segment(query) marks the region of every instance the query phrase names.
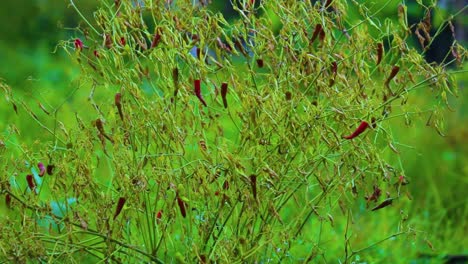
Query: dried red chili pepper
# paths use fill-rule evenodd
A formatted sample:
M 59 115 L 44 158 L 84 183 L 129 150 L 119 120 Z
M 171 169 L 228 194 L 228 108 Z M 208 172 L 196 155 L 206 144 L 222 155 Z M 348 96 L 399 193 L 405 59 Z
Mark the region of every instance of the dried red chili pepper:
M 390 81 L 396 76 L 400 69 L 400 67 L 395 65 L 395 66 L 392 67 L 392 70 L 389 76 L 385 82 L 385 86 L 388 88 Z
M 323 29 L 321 24 L 317 24 L 315 27 L 315 30 L 314 31 L 311 39 L 310 41 L 311 45 L 319 35 Z
M 177 67 L 173 69 L 172 75 L 175 88 L 174 93 L 174 97 L 176 97 L 178 92 L 179 72 Z
M 98 130 L 101 136 L 105 137 L 107 139 L 113 143 L 114 143 L 114 141 L 111 137 L 106 134 L 103 127 L 103 123 L 101 119 L 98 118 L 95 122 L 96 127 Z
M 121 93 L 116 93 L 115 98 L 115 104 L 117 108 L 119 115 L 122 121 L 124 120 L 122 108 L 121 99 L 122 96 Z
M 224 107 L 226 108 L 228 107 L 226 95 L 227 95 L 228 88 L 228 84 L 224 82 L 223 82 L 221 86 L 221 95 Z
M 385 200 L 381 203 L 372 209 L 371 210 L 371 211 L 375 211 L 381 209 L 390 205 L 391 205 L 394 199 L 395 198 L 389 198 Z
M 5 197 L 5 201 L 7 208 L 11 208 L 11 197 L 9 193 L 7 193 Z
M 37 166 L 38 166 L 39 170 L 39 174 L 37 174 L 41 177 L 45 174 L 46 170 L 46 169 L 43 163 L 41 162 L 39 162 Z
M 204 106 L 207 107 L 207 105 L 201 94 L 201 80 L 198 79 L 194 81 L 195 94 Z
M 331 68 L 332 76 L 329 82 L 329 85 L 330 87 L 334 85 L 336 76 L 337 74 L 337 62 L 335 61 L 333 62 L 332 63 Z
M 33 175 L 29 174 L 26 177 L 26 178 L 28 185 L 28 187 L 32 190 L 30 191 L 35 191 L 36 187 L 35 181 L 34 180 Z
M 250 175 L 250 181 L 252 189 L 252 193 L 255 200 L 257 197 L 257 179 L 256 175 Z
M 186 212 L 185 203 L 178 195 L 177 197 L 177 201 L 181 214 L 185 219 L 186 216 Z
M 161 210 L 157 212 L 156 217 L 159 221 L 162 217 L 163 211 Z
M 226 179 L 225 182 L 223 184 L 223 188 L 224 190 L 228 190 L 229 188 L 229 183 Z
M 127 45 L 126 44 L 126 39 L 123 37 L 121 37 L 120 40 L 120 44 L 123 46 Z
M 125 204 L 126 200 L 124 197 L 120 197 L 118 201 L 115 213 L 113 219 L 115 220 L 116 218 L 120 213 L 123 208 L 124 204 Z
M 264 67 L 264 63 L 263 59 L 257 59 L 256 61 L 257 65 L 259 68 L 263 68 Z
M 377 46 L 377 58 L 376 65 L 379 65 L 381 61 L 383 54 L 383 45 L 382 43 L 378 43 Z
M 83 49 L 84 45 L 82 41 L 78 38 L 77 37 L 74 41 L 75 50 L 76 49 L 81 51 Z
M 55 167 L 55 165 L 49 164 L 48 163 L 46 170 L 47 170 L 47 174 L 50 175 L 54 174 L 53 173 L 53 171 Z
M 352 134 L 347 136 L 343 136 L 343 138 L 348 139 L 352 139 L 358 136 L 366 130 L 369 126 L 369 125 L 366 121 L 362 121 L 360 125 L 358 127 Z

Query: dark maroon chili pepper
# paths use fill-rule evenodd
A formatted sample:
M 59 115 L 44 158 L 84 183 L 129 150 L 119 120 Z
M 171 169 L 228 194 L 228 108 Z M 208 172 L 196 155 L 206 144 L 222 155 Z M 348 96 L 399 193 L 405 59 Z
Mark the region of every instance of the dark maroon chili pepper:
M 313 43 L 317 37 L 321 32 L 322 30 L 323 32 L 322 26 L 321 24 L 317 24 L 315 27 L 315 29 L 313 33 L 312 37 L 310 41 L 310 43 Z
M 228 88 L 228 84 L 224 82 L 223 82 L 221 86 L 221 95 L 224 107 L 226 108 L 228 107 L 226 95 L 227 95 Z
M 151 48 L 153 48 L 157 47 L 160 42 L 161 38 L 160 29 L 158 28 L 155 33 L 151 44 Z
M 196 53 L 197 59 L 200 59 L 201 57 L 201 50 L 198 46 L 196 49 Z
M 105 47 L 109 48 L 108 49 L 112 48 L 112 40 L 110 35 L 109 34 L 105 34 L 104 39 L 105 39 L 104 42 Z
M 223 184 L 223 188 L 224 190 L 228 190 L 229 188 L 229 183 L 226 179 L 225 182 Z
M 36 187 L 35 181 L 34 180 L 33 175 L 29 174 L 26 177 L 27 182 L 29 187 L 31 190 L 31 191 L 35 191 Z
M 319 34 L 319 39 L 321 43 L 322 41 L 322 44 L 325 38 L 325 31 L 322 29 L 324 28 L 322 28 Z
M 41 162 L 39 162 L 37 166 L 38 166 L 39 170 L 39 174 L 37 174 L 41 177 L 45 174 L 46 170 L 46 169 L 43 163 Z
M 400 69 L 400 67 L 395 65 L 395 66 L 392 67 L 392 70 L 389 76 L 385 82 L 385 86 L 388 87 L 391 80 L 396 76 Z
M 177 67 L 173 69 L 172 75 L 175 88 L 174 93 L 174 97 L 176 97 L 178 92 L 179 72 Z
M 326 7 L 324 8 L 327 8 L 331 5 L 332 1 L 333 0 L 327 0 L 324 6 Z
M 7 208 L 11 208 L 11 197 L 9 193 L 7 193 L 5 197 L 5 201 Z
M 105 133 L 103 125 L 102 120 L 98 118 L 95 122 L 96 127 L 98 130 L 100 134 L 101 135 L 113 143 L 114 143 L 114 140 L 109 136 Z
M 80 50 L 82 50 L 84 46 L 82 41 L 78 38 L 77 37 L 74 41 L 74 43 L 75 49 Z
M 329 82 L 329 85 L 330 87 L 334 85 L 336 76 L 337 74 L 337 62 L 335 61 L 333 62 L 332 63 L 331 68 L 332 76 Z
M 157 212 L 156 216 L 157 220 L 160 220 L 162 217 L 163 211 L 161 210 Z
M 207 107 L 207 105 L 201 94 L 201 80 L 198 79 L 194 81 L 195 94 L 204 106 Z
M 94 50 L 93 53 L 96 58 L 100 58 L 100 56 L 97 50 Z
M 383 45 L 382 43 L 378 43 L 377 46 L 377 60 L 376 65 L 379 65 L 381 61 L 383 54 Z
M 115 211 L 113 219 L 115 220 L 117 217 L 121 212 L 126 201 L 127 200 L 123 197 L 120 197 L 117 204 L 116 211 Z
M 263 59 L 257 59 L 256 61 L 257 63 L 257 65 L 259 68 L 263 68 L 264 67 L 264 63 Z
M 53 171 L 55 167 L 55 165 L 49 164 L 48 163 L 46 170 L 47 170 L 47 174 L 50 175 L 54 174 L 53 173 Z
M 385 200 L 381 203 L 372 209 L 371 210 L 371 211 L 375 211 L 381 209 L 390 205 L 391 205 L 394 199 L 395 198 L 389 198 Z
M 121 37 L 120 40 L 120 44 L 123 46 L 127 45 L 126 44 L 126 39 L 123 37 Z
M 185 203 L 178 195 L 177 197 L 177 201 L 181 214 L 185 219 L 186 216 L 186 212 Z
M 351 135 L 345 136 L 342 138 L 348 139 L 352 139 L 358 136 L 366 130 L 369 126 L 369 125 L 366 121 L 362 121 L 360 125 L 358 127 Z
M 124 120 L 122 108 L 121 99 L 122 96 L 121 93 L 116 93 L 115 98 L 115 104 L 117 108 L 119 115 L 122 121 Z
M 252 188 L 252 191 L 254 199 L 258 198 L 257 197 L 257 177 L 254 175 L 250 175 L 250 180 Z

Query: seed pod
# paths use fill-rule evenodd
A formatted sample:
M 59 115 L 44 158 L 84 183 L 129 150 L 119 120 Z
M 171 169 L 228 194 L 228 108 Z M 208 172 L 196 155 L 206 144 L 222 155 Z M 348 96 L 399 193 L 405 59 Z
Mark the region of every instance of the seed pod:
M 186 212 L 185 203 L 178 195 L 177 197 L 177 201 L 181 214 L 185 219 L 186 216 Z
M 366 130 L 369 126 L 369 125 L 366 121 L 362 121 L 360 125 L 358 127 L 352 134 L 347 136 L 343 136 L 343 138 L 348 139 L 352 139 L 358 136 Z
M 400 69 L 400 67 L 395 65 L 395 66 L 392 67 L 392 70 L 389 76 L 385 82 L 385 85 L 388 89 L 390 81 L 396 76 Z
M 226 95 L 227 95 L 228 88 L 228 84 L 224 82 L 223 82 L 221 86 L 221 95 L 224 107 L 226 108 L 228 107 Z
M 53 173 L 53 171 L 55 167 L 55 165 L 49 164 L 47 166 L 47 173 L 48 175 L 52 175 Z
M 119 115 L 122 121 L 124 120 L 122 108 L 121 99 L 122 96 L 121 93 L 116 93 L 115 98 L 115 104 L 117 108 Z
M 178 92 L 178 90 L 179 84 L 178 86 L 179 80 L 179 72 L 177 66 L 175 69 L 174 67 L 172 74 L 174 86 L 175 88 L 174 93 L 174 97 L 176 97 Z
M 151 48 L 153 48 L 157 47 L 161 39 L 160 29 L 158 28 L 155 33 L 151 44 Z
M 39 162 L 38 165 L 39 170 L 40 170 L 38 175 L 41 177 L 45 174 L 46 170 L 46 169 L 43 163 L 41 162 Z
M 123 208 L 124 204 L 125 204 L 126 200 L 124 197 L 120 197 L 117 204 L 116 211 L 115 211 L 113 219 L 115 220 L 116 218 L 120 213 Z
M 372 209 L 371 210 L 371 211 L 375 211 L 381 209 L 390 205 L 391 205 L 394 199 L 395 198 L 389 198 L 385 200 L 381 203 Z
M 257 179 L 256 175 L 250 175 L 250 181 L 252 189 L 252 192 L 254 199 L 257 199 Z
M 329 82 L 329 85 L 330 87 L 334 85 L 336 76 L 337 74 L 337 62 L 335 61 L 333 62 L 332 63 L 331 68 L 332 76 Z
M 377 58 L 376 65 L 379 65 L 381 61 L 383 54 L 383 45 L 382 43 L 378 43 L 377 46 Z
M 74 45 L 76 50 L 80 50 L 81 51 L 83 49 L 84 45 L 82 41 L 78 38 L 77 37 L 74 41 Z
M 256 61 L 257 63 L 257 65 L 259 68 L 263 68 L 264 67 L 264 63 L 263 59 L 257 59 Z
M 7 193 L 5 197 L 5 201 L 7 208 L 9 208 L 10 210 L 11 206 L 11 197 L 9 193 Z
M 201 80 L 198 79 L 194 81 L 194 86 L 195 94 L 197 97 L 206 108 L 207 106 L 207 105 L 201 94 Z
M 319 35 L 323 29 L 321 24 L 317 24 L 315 27 L 315 30 L 314 31 L 311 39 L 310 41 L 311 45 Z
M 28 187 L 29 187 L 31 191 L 35 191 L 36 187 L 36 185 L 32 174 L 28 174 L 26 177 L 27 183 L 28 183 Z

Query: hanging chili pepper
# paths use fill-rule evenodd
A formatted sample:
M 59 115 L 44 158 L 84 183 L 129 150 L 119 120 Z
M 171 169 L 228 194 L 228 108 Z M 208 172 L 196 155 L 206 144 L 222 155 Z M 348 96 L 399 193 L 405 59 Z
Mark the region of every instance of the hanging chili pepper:
M 156 216 L 157 220 L 159 220 L 163 217 L 162 216 L 163 211 L 161 210 L 157 212 Z
M 335 61 L 333 62 L 332 63 L 331 68 L 332 76 L 329 82 L 329 87 L 333 86 L 335 82 L 335 80 L 337 73 L 337 62 Z
M 250 180 L 252 189 L 252 193 L 255 200 L 257 197 L 257 177 L 254 175 L 250 175 Z
M 343 136 L 343 138 L 348 139 L 352 139 L 358 136 L 366 130 L 369 126 L 369 125 L 366 121 L 362 121 L 360 125 L 358 127 L 352 134 L 347 136 Z
M 127 45 L 126 44 L 126 39 L 123 37 L 121 37 L 120 40 L 120 44 L 123 46 Z
M 178 92 L 179 73 L 177 66 L 175 69 L 174 67 L 172 74 L 174 86 L 175 88 L 174 93 L 174 97 L 176 97 Z
M 186 216 L 186 212 L 185 203 L 177 194 L 177 201 L 181 214 L 185 219 Z
M 120 197 L 118 201 L 115 213 L 113 219 L 115 220 L 116 218 L 120 213 L 123 208 L 124 204 L 125 204 L 126 200 L 124 197 Z
M 5 197 L 5 201 L 7 208 L 11 208 L 11 197 L 9 193 L 7 193 Z
M 117 108 L 119 115 L 122 121 L 124 121 L 123 113 L 122 109 L 121 98 L 122 97 L 121 93 L 116 93 L 115 98 L 115 104 Z
M 28 185 L 28 187 L 32 190 L 30 191 L 35 191 L 36 187 L 35 181 L 34 180 L 33 175 L 29 174 L 26 177 L 26 178 Z
M 207 105 L 201 94 L 201 80 L 198 79 L 194 81 L 195 90 L 195 94 L 204 106 L 207 107 Z
M 45 174 L 46 170 L 46 169 L 43 163 L 41 162 L 39 162 L 37 166 L 38 166 L 39 170 L 39 174 L 37 174 L 41 177 Z
M 376 65 L 379 65 L 381 61 L 383 54 L 383 45 L 382 43 L 378 43 L 377 46 L 377 60 Z
M 52 175 L 53 173 L 53 171 L 55 167 L 55 165 L 49 164 L 47 166 L 47 173 L 48 175 Z
M 226 97 L 228 89 L 228 84 L 224 82 L 223 82 L 221 86 L 221 95 L 224 107 L 227 108 L 228 106 Z
M 76 49 L 81 51 L 83 49 L 84 45 L 82 41 L 78 38 L 77 37 L 74 41 L 75 50 Z
M 98 118 L 95 122 L 96 127 L 98 130 L 101 136 L 105 137 L 106 138 L 113 143 L 114 143 L 114 141 L 111 137 L 106 134 L 103 127 L 103 123 L 101 119 Z
M 160 29 L 158 28 L 155 33 L 153 39 L 152 38 L 151 48 L 153 48 L 157 47 L 160 42 L 161 38 Z
M 311 45 L 323 30 L 322 26 L 321 24 L 317 24 L 315 27 L 315 30 L 314 31 L 311 39 L 310 41 Z
M 257 59 L 256 61 L 257 63 L 257 65 L 259 68 L 263 68 L 264 67 L 264 63 L 263 59 Z
M 396 76 L 400 69 L 400 67 L 395 65 L 395 66 L 392 67 L 392 70 L 389 76 L 385 82 L 385 85 L 388 89 L 390 81 Z
M 381 209 L 390 205 L 391 205 L 394 199 L 395 198 L 389 198 L 385 200 L 381 203 L 372 209 L 371 210 L 371 211 L 375 211 Z

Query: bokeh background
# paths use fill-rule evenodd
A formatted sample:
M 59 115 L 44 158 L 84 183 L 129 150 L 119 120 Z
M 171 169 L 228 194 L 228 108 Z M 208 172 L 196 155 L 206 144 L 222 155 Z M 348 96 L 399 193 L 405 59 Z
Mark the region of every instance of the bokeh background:
M 416 229 L 422 232 L 421 239 L 429 246 L 417 248 L 423 254 L 468 254 L 468 195 L 468 112 L 466 84 L 467 74 L 456 74 L 460 89 L 458 98 L 450 97 L 451 110 L 443 106 L 446 123 L 443 137 L 434 130 L 425 126 L 426 119 L 417 120 L 409 127 L 402 122 L 395 124 L 393 133 L 400 143 L 400 159 L 410 180 L 409 190 L 412 197 L 404 207 Z M 76 29 L 80 24 L 81 19 L 67 0 L 3 0 L 0 9 L 0 79 L 13 88 L 14 92 L 35 103 L 45 96 L 65 97 L 75 87 L 79 72 L 79 65 L 75 64 L 64 51 L 57 47 L 58 42 L 76 37 Z M 463 0 L 445 0 L 438 3 L 438 9 L 431 15 L 434 32 L 449 15 L 464 10 L 454 21 L 457 41 L 466 47 L 468 22 L 467 2 Z M 16 120 L 11 106 L 0 106 L 0 133 L 3 137 L 8 133 L 6 124 L 13 121 L 22 131 L 30 131 L 15 140 L 22 143 L 34 141 L 41 136 L 30 120 Z M 431 62 L 441 62 L 448 53 L 451 60 L 450 47 L 453 42 L 452 34 L 447 26 L 435 41 L 431 48 L 426 54 L 426 59 Z M 209 6 L 215 11 L 222 12 L 229 21 L 237 18 L 228 1 L 213 1 Z M 424 17 L 424 10 L 414 1 L 406 1 L 410 24 L 416 23 Z M 100 1 L 92 0 L 74 0 L 84 16 L 92 20 L 93 12 Z M 361 218 L 357 224 L 367 225 L 369 229 L 379 230 L 387 220 L 375 213 L 372 218 Z M 395 16 L 397 5 L 402 1 L 394 1 L 380 14 L 381 18 Z M 434 98 L 421 94 L 419 100 L 423 105 L 436 103 Z M 415 37 L 412 44 L 416 48 L 420 48 Z M 461 70 L 453 65 L 452 71 Z M 468 69 L 467 65 L 462 65 L 463 70 Z

